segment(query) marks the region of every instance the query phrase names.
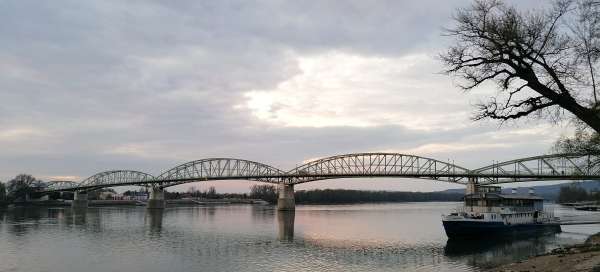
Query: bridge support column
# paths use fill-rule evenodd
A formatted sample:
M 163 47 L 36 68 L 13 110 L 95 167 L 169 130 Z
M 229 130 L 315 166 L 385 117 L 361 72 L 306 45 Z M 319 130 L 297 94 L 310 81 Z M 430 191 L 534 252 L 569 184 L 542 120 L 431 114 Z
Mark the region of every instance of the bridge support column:
M 477 184 L 477 178 L 473 177 L 469 177 L 468 180 L 468 182 L 465 194 L 468 195 L 468 194 L 472 194 L 477 193 L 478 189 L 476 188 L 480 185 Z
M 277 209 L 281 211 L 290 211 L 295 210 L 294 186 L 293 184 L 292 184 L 279 184 L 278 187 L 278 194 Z
M 74 198 L 72 202 L 72 208 L 77 209 L 84 209 L 88 207 L 88 196 L 87 192 L 83 191 L 75 191 L 74 194 Z
M 164 209 L 166 205 L 166 203 L 164 199 L 164 189 L 160 188 L 157 188 L 153 187 L 150 193 L 150 195 L 147 204 L 147 209 Z

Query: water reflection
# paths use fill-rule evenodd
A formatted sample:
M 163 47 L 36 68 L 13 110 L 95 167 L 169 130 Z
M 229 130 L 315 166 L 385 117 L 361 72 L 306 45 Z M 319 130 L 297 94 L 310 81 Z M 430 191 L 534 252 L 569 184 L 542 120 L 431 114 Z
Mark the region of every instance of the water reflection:
M 257 205 L 253 205 L 252 207 L 251 205 L 251 212 L 253 221 L 259 223 L 269 223 L 273 221 L 275 214 L 275 209 L 274 209 L 270 206 Z
M 278 233 L 278 237 L 279 241 L 292 242 L 294 238 L 294 227 L 295 215 L 295 211 L 278 211 L 277 213 Z
M 557 237 L 553 234 L 541 234 L 528 237 L 516 236 L 513 237 L 493 239 L 489 237 L 485 239 L 470 240 L 454 239 L 448 240 L 444 250 L 444 254 L 452 259 L 461 261 L 477 267 L 488 268 L 526 258 L 526 257 L 549 251 L 553 248 L 557 247 Z
M 72 220 L 72 224 L 76 226 L 82 226 L 86 225 L 87 221 L 87 210 L 81 209 L 72 209 L 68 212 L 70 212 Z
M 85 211 L 76 211 L 70 208 L 32 209 L 26 210 L 10 209 L 4 212 L 4 221 L 0 223 L 0 258 L 9 270 L 22 271 L 88 271 L 92 272 L 111 271 L 189 271 L 201 269 L 208 271 L 323 271 L 483 271 L 485 267 L 545 252 L 562 243 L 582 241 L 576 233 L 581 230 L 574 227 L 567 233 L 550 236 L 498 241 L 447 241 L 438 215 L 454 208 L 454 203 L 409 203 L 402 204 L 366 205 L 299 206 L 295 212 L 276 212 L 272 206 L 229 205 L 190 207 L 178 207 L 155 211 L 137 207 L 113 207 L 89 208 Z
M 164 210 L 160 209 L 148 209 L 146 212 L 145 221 L 145 225 L 149 225 L 151 234 L 160 234 L 160 233 L 162 229 L 163 220 L 163 216 Z
M 12 222 L 16 222 L 16 224 L 10 224 L 8 230 L 8 231 L 17 236 L 23 236 L 33 229 L 37 228 L 38 225 L 42 216 L 39 209 L 34 208 L 30 207 L 17 207 L 13 209 L 7 215 L 7 221 Z
M 205 215 L 208 215 L 209 219 L 212 220 L 214 219 L 216 211 L 216 206 L 214 205 L 208 205 L 205 209 L 201 209 Z

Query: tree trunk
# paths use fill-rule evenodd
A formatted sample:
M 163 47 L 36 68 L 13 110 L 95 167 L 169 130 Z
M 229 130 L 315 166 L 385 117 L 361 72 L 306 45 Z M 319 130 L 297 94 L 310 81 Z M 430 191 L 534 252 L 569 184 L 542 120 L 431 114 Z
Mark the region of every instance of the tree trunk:
M 573 114 L 579 119 L 585 123 L 598 133 L 600 133 L 600 116 L 594 108 L 587 108 L 581 105 L 565 90 L 560 94 L 549 88 L 540 82 L 531 71 L 529 73 L 525 73 L 527 76 L 522 77 L 528 82 L 528 86 L 533 89 L 533 90 L 557 103 L 561 107 L 567 110 Z
M 562 106 L 575 115 L 578 118 L 589 126 L 593 129 L 598 133 L 600 133 L 600 117 L 595 110 L 586 108 L 574 102 L 574 105 L 566 106 Z

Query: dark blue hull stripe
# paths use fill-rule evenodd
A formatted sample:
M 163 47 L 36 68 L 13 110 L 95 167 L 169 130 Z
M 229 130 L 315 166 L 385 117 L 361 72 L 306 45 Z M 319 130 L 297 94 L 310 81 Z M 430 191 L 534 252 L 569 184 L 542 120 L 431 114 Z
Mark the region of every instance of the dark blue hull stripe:
M 560 224 L 526 224 L 506 225 L 502 222 L 486 222 L 464 221 L 443 221 L 443 225 L 446 233 L 449 238 L 456 237 L 465 237 L 489 235 L 510 233 L 515 232 L 554 232 L 552 233 L 561 232 Z

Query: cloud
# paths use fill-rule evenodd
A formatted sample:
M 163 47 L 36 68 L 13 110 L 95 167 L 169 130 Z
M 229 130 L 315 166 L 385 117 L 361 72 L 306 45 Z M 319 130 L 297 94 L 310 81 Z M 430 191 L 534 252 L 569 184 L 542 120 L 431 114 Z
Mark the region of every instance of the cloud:
M 303 127 L 351 126 L 366 127 L 385 125 L 399 125 L 418 130 L 447 129 L 467 125 L 464 121 L 468 119 L 469 109 L 465 107 L 465 98 L 459 93 L 448 92 L 447 87 L 452 85 L 447 77 L 437 74 L 435 70 L 440 70 L 440 66 L 433 57 L 425 54 L 419 54 L 385 58 L 354 55 L 334 51 L 307 57 L 299 57 L 297 61 L 301 72 L 281 83 L 274 90 L 253 90 L 244 94 L 248 99 L 246 105 L 257 118 L 277 125 Z
M 0 141 L 17 141 L 32 137 L 40 136 L 44 136 L 44 132 L 38 129 L 34 128 L 20 127 L 22 128 L 13 128 L 2 130 L 0 130 Z
M 86 177 L 108 169 L 135 169 L 155 175 L 182 162 L 209 157 L 235 157 L 259 161 L 288 170 L 308 159 L 345 153 L 393 150 L 420 153 L 441 159 L 451 157 L 465 164 L 479 166 L 484 161 L 545 152 L 560 130 L 549 129 L 546 124 L 536 124 L 523 128 L 470 122 L 471 101 L 494 90 L 486 89 L 467 96 L 454 87 L 452 79 L 438 73 L 442 68 L 435 57 L 449 41 L 440 36 L 442 26 L 447 26 L 453 9 L 469 1 L 289 1 L 263 1 L 251 3 L 244 1 L 71 1 L 56 3 L 17 1 L 4 2 L 0 11 L 0 102 L 0 179 L 5 180 L 23 171 L 41 177 Z M 229 182 L 229 188 L 245 191 L 247 186 Z M 404 187 L 378 183 L 396 189 Z

